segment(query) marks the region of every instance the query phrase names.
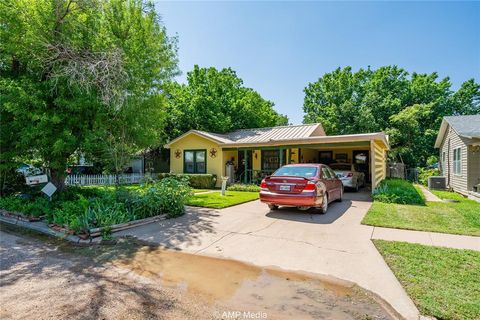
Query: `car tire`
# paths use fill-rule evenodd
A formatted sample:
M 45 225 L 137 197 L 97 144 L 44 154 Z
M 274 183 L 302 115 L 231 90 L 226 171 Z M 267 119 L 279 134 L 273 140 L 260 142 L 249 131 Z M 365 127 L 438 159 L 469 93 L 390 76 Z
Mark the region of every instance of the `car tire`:
M 279 208 L 279 206 L 277 205 L 269 204 L 268 206 L 270 210 L 278 210 Z
M 359 192 L 359 185 L 358 180 L 356 184 L 356 185 L 354 189 L 355 189 L 355 192 Z
M 326 214 L 328 209 L 328 195 L 326 192 L 323 197 L 323 201 L 322 206 L 320 209 L 320 213 L 322 214 Z

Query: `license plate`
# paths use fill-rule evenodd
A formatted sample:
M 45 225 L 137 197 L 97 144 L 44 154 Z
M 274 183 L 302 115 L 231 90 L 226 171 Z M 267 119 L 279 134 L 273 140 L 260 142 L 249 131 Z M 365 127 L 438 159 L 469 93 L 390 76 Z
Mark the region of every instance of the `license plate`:
M 280 185 L 279 188 L 280 191 L 290 191 L 290 186 L 288 185 Z

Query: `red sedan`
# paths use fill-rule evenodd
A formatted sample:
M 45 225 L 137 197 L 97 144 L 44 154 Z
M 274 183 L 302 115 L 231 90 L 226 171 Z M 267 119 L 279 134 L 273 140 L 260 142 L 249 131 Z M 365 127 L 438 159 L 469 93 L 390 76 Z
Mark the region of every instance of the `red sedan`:
M 334 172 L 328 166 L 321 164 L 294 164 L 281 167 L 270 176 L 265 178 L 261 183 L 260 200 L 268 205 L 271 210 L 276 210 L 280 206 L 290 206 L 297 207 L 302 210 L 306 210 L 313 207 L 321 209 L 322 213 L 326 213 L 328 208 L 328 204 L 334 201 L 341 201 L 343 196 L 343 185 Z

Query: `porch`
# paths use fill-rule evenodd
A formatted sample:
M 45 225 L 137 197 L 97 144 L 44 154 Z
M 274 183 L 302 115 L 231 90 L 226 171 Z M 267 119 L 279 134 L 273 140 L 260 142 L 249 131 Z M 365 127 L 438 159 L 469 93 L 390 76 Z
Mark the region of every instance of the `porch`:
M 228 163 L 232 163 L 235 169 L 235 182 L 259 184 L 264 177 L 271 174 L 280 167 L 287 164 L 304 163 L 322 163 L 326 164 L 339 163 L 355 164 L 359 171 L 365 174 L 367 184 L 374 186 L 385 176 L 386 164 L 386 156 L 385 149 L 373 141 L 366 141 L 335 143 L 273 146 L 227 148 L 223 148 L 223 157 Z

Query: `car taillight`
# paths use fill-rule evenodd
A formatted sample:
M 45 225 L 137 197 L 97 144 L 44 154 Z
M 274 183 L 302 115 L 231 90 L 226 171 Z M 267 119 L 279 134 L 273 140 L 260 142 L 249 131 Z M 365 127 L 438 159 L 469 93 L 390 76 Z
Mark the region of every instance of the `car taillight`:
M 267 182 L 266 184 L 265 180 L 262 180 L 261 184 L 260 185 L 261 190 L 262 189 L 266 189 L 267 187 Z
M 354 175 L 352 174 L 354 173 L 350 172 L 348 173 L 347 173 L 346 177 L 351 177 Z
M 316 184 L 314 182 L 310 181 L 309 180 L 305 186 L 304 190 L 316 190 Z

